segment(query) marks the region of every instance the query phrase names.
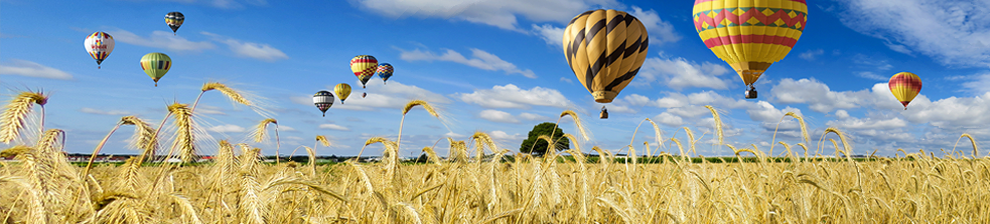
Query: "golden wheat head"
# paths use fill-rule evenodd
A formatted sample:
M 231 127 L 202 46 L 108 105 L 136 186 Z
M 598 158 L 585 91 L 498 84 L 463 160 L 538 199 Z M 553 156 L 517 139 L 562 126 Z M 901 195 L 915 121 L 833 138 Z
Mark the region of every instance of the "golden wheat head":
M 275 124 L 277 128 L 277 120 L 272 118 L 266 118 L 257 124 L 254 129 L 250 135 L 253 140 L 257 143 L 263 142 L 268 139 L 267 138 L 266 139 L 267 135 L 266 127 L 270 124 Z
M 42 92 L 36 92 L 24 91 L 12 99 L 5 107 L 4 112 L 0 116 L 0 142 L 7 143 L 19 138 L 21 130 L 25 127 L 27 118 L 30 113 L 32 108 L 35 104 L 43 106 L 47 103 L 48 96 L 43 94 Z

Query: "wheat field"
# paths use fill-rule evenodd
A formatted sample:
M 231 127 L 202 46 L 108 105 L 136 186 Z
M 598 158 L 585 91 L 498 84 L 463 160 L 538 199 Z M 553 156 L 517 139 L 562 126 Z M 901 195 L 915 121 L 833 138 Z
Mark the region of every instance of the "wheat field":
M 3 156 L 16 156 L 18 162 L 0 162 L 0 223 L 986 223 L 990 222 L 990 159 L 978 157 L 978 147 L 970 134 L 961 135 L 973 143 L 971 158 L 954 149 L 939 158 L 926 151 L 910 152 L 902 150 L 893 158 L 870 156 L 867 160 L 853 160 L 843 132 L 829 127 L 816 144 L 809 147 L 810 137 L 800 115 L 786 114 L 802 123 L 804 141 L 793 145 L 780 141 L 776 149 L 787 157 L 771 158 L 774 149 L 740 148 L 727 144 L 739 162 L 690 161 L 697 140 L 690 128 L 683 128 L 686 138 L 662 141 L 679 154 L 664 153 L 658 145 L 627 146 L 631 160 L 617 159 L 610 151 L 592 147 L 602 157 L 586 158 L 579 147 L 538 157 L 511 152 L 493 142 L 486 132 L 478 132 L 466 140 L 448 139 L 452 155 L 442 158 L 430 146 L 423 149 L 430 159 L 425 165 L 402 162 L 399 157 L 401 139 L 371 138 L 364 145 L 383 144 L 383 149 L 381 162 L 361 163 L 354 161 L 324 165 L 290 162 L 262 163 L 259 148 L 251 146 L 268 138 L 266 127 L 278 125 L 274 118 L 264 117 L 247 143 L 218 140 L 213 163 L 151 163 L 154 154 L 190 160 L 199 155 L 195 139 L 204 137 L 193 120 L 196 104 L 170 104 L 166 117 L 158 126 L 130 115 L 122 118 L 106 138 L 123 125 L 134 125 L 132 145 L 143 153 L 121 165 L 97 164 L 78 166 L 70 164 L 61 151 L 66 133 L 58 129 L 45 129 L 43 108 L 48 96 L 40 92 L 23 92 L 7 102 L 0 117 L 0 141 L 14 146 L 2 150 Z M 252 101 L 220 83 L 206 83 L 201 93 L 216 89 L 235 102 L 266 113 Z M 437 119 L 444 118 L 425 101 L 412 101 L 403 108 L 403 116 L 418 106 Z M 587 136 L 576 113 L 564 110 L 560 117 L 572 117 L 580 129 L 579 136 L 564 134 L 574 142 Z M 829 138 L 838 155 L 825 160 L 821 150 L 827 136 L 838 136 L 839 142 Z M 313 161 L 316 145 L 330 146 L 326 136 L 316 136 L 314 147 L 303 146 Z M 42 110 L 39 122 L 29 122 L 26 116 L 36 109 Z M 661 140 L 657 125 L 649 119 L 657 138 Z M 94 155 L 100 151 L 107 138 L 94 149 Z M 709 106 L 717 123 L 718 111 Z M 713 138 L 722 141 L 720 129 Z M 34 131 L 38 137 L 25 136 Z

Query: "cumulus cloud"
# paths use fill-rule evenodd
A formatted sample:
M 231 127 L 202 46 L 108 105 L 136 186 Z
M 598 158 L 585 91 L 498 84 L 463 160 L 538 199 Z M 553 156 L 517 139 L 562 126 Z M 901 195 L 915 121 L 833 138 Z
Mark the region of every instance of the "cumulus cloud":
M 879 81 L 887 81 L 890 79 L 889 78 L 876 74 L 872 72 L 858 72 L 857 71 L 856 76 L 863 78 Z
M 214 40 L 228 45 L 230 50 L 237 55 L 241 57 L 247 57 L 269 62 L 273 62 L 282 59 L 288 59 L 289 57 L 282 51 L 267 44 L 247 42 L 203 31 L 201 34 L 212 37 Z
M 258 6 L 263 6 L 267 4 L 267 0 L 245 0 L 241 1 L 235 0 L 166 0 L 172 2 L 177 2 L 187 4 L 198 4 L 207 5 L 218 8 L 227 9 L 240 9 L 245 7 L 245 4 L 249 5 Z
M 0 75 L 16 75 L 30 77 L 54 79 L 69 80 L 73 79 L 72 75 L 64 71 L 43 65 L 35 62 L 17 59 L 11 59 L 11 63 L 0 64 Z
M 800 58 L 810 61 L 812 61 L 816 59 L 816 57 L 824 54 L 824 50 L 822 49 L 816 49 L 812 50 L 809 50 L 800 54 L 799 55 Z
M 492 71 L 503 71 L 507 74 L 519 74 L 529 78 L 535 78 L 537 77 L 533 71 L 529 69 L 522 70 L 515 65 L 502 59 L 495 55 L 479 49 L 471 48 L 472 58 L 468 59 L 463 55 L 451 49 L 447 49 L 441 54 L 434 53 L 429 51 L 423 51 L 419 49 L 409 51 L 398 49 L 401 51 L 400 58 L 406 61 L 446 61 L 458 63 L 485 70 Z
M 537 121 L 550 120 L 551 118 L 547 116 L 543 116 L 541 115 L 523 112 L 518 117 L 524 120 Z
M 521 140 L 525 138 L 526 137 L 518 133 L 514 134 L 509 134 L 504 131 L 498 130 L 489 133 L 489 135 L 492 139 L 497 140 Z
M 118 116 L 131 115 L 132 113 L 127 111 L 113 110 L 108 110 L 110 111 L 96 109 L 92 108 L 84 107 L 80 109 L 80 112 L 92 114 L 105 115 L 111 115 Z
M 216 47 L 214 44 L 208 41 L 203 41 L 197 42 L 188 40 L 182 36 L 176 36 L 166 31 L 157 30 L 152 32 L 148 37 L 144 37 L 125 30 L 117 30 L 107 32 L 114 37 L 114 40 L 130 44 L 149 47 L 165 49 L 173 51 L 183 51 L 198 52 L 207 49 L 212 49 Z
M 493 26 L 508 30 L 523 31 L 518 26 L 518 16 L 534 22 L 550 22 L 565 23 L 579 13 L 591 8 L 597 8 L 621 5 L 612 0 L 564 0 L 546 1 L 512 0 L 489 1 L 485 0 L 447 1 L 417 0 L 356 0 L 355 2 L 362 8 L 393 18 L 408 17 L 444 18 L 459 21 L 465 21 Z
M 565 82 L 569 84 L 573 84 L 573 80 L 568 78 L 562 77 L 560 79 L 561 82 Z
M 678 58 L 670 59 L 662 55 L 658 57 L 647 58 L 637 76 L 637 79 L 641 79 L 646 82 L 634 82 L 633 85 L 647 85 L 658 81 L 673 89 L 678 90 L 686 88 L 694 87 L 718 89 L 728 89 L 731 82 L 727 79 L 717 77 L 731 72 L 725 67 L 717 64 L 706 62 L 699 64 L 683 58 Z
M 664 112 L 660 114 L 659 114 L 652 119 L 653 120 L 658 123 L 673 127 L 679 127 L 685 124 L 682 117 L 673 114 L 669 112 Z
M 244 132 L 246 129 L 243 127 L 237 125 L 229 124 L 225 124 L 223 125 L 214 126 L 207 128 L 208 131 L 224 133 L 235 132 Z
M 852 0 L 839 0 L 846 8 L 839 19 L 847 26 L 859 32 L 884 40 L 886 45 L 894 51 L 905 53 L 916 51 L 934 58 L 944 65 L 977 66 L 986 66 L 990 61 L 990 39 L 986 38 L 990 33 L 990 12 L 990 1 L 954 1 L 950 2 L 935 0 L 872 0 L 868 1 Z
M 990 92 L 990 73 L 986 73 L 988 74 L 983 74 L 971 76 L 970 81 L 962 83 L 962 87 L 971 92 L 977 95 L 981 95 L 984 93 Z
M 340 125 L 334 124 L 320 124 L 318 127 L 321 129 L 327 129 L 343 131 L 349 131 L 350 129 L 346 127 Z
M 510 113 L 502 111 L 488 109 L 490 110 L 484 110 L 479 113 L 479 117 L 483 119 L 495 122 L 508 123 L 519 123 L 519 120 L 511 115 Z
M 388 83 L 387 88 L 381 88 L 384 84 L 378 81 L 371 81 L 367 83 L 368 88 L 373 88 L 378 90 L 369 94 L 364 98 L 361 97 L 362 90 L 359 88 L 353 89 L 351 95 L 347 98 L 343 104 L 335 103 L 332 108 L 336 109 L 370 111 L 378 108 L 401 108 L 410 101 L 416 99 L 427 101 L 433 105 L 451 103 L 450 99 L 444 96 L 413 85 L 407 85 L 393 80 Z M 312 95 L 301 95 L 289 97 L 291 101 L 298 104 L 312 106 Z M 350 85 L 354 87 L 359 87 L 360 83 L 356 81 Z M 326 88 L 333 89 L 332 85 Z
M 495 85 L 492 89 L 484 90 L 477 90 L 472 93 L 457 93 L 452 96 L 468 103 L 473 103 L 488 108 L 509 108 L 528 109 L 532 106 L 547 106 L 568 109 L 574 108 L 574 104 L 561 94 L 559 90 L 541 87 L 534 87 L 528 90 L 521 89 L 513 84 L 509 84 L 502 86 Z
M 534 34 L 541 37 L 546 43 L 550 45 L 562 47 L 562 36 L 563 38 L 565 27 L 557 27 L 550 24 L 546 24 L 540 25 L 532 24 L 532 30 Z
M 854 109 L 866 106 L 874 106 L 880 109 L 896 109 L 901 107 L 899 102 L 893 97 L 886 83 L 881 83 L 875 84 L 870 90 L 848 91 L 843 91 L 839 92 L 833 91 L 825 84 L 819 81 L 812 79 L 805 79 L 795 80 L 786 78 L 781 80 L 778 84 L 771 89 L 771 95 L 780 103 L 799 103 L 808 104 L 809 108 L 814 111 L 823 113 L 827 113 L 837 109 Z M 917 98 L 925 98 L 922 94 Z

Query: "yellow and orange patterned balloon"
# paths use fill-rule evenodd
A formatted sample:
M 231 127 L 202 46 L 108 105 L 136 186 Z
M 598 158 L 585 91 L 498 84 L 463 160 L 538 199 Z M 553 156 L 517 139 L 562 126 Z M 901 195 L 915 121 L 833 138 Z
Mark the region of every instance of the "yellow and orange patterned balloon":
M 692 14 L 696 30 L 708 48 L 720 58 L 729 64 L 739 75 L 746 85 L 752 89 L 752 85 L 768 68 L 772 63 L 782 60 L 789 52 L 801 36 L 807 21 L 807 5 L 805 0 L 696 0 L 694 6 Z
M 905 110 L 907 106 L 920 92 L 922 85 L 920 77 L 915 74 L 908 72 L 900 72 L 891 77 L 888 83 L 889 88 L 897 100 L 901 102 Z
M 378 67 L 378 63 L 377 59 L 373 56 L 369 55 L 358 55 L 350 60 L 350 66 L 352 71 L 362 84 L 362 88 L 366 88 L 365 84 L 375 73 Z

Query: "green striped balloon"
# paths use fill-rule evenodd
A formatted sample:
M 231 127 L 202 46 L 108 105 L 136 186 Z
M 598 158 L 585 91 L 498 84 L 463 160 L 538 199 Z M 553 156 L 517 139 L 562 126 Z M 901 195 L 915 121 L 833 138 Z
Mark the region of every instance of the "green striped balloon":
M 171 66 L 171 61 L 170 57 L 165 54 L 156 52 L 144 55 L 141 60 L 141 66 L 145 73 L 154 80 L 156 88 L 157 86 L 157 81 L 161 78 L 167 73 Z

